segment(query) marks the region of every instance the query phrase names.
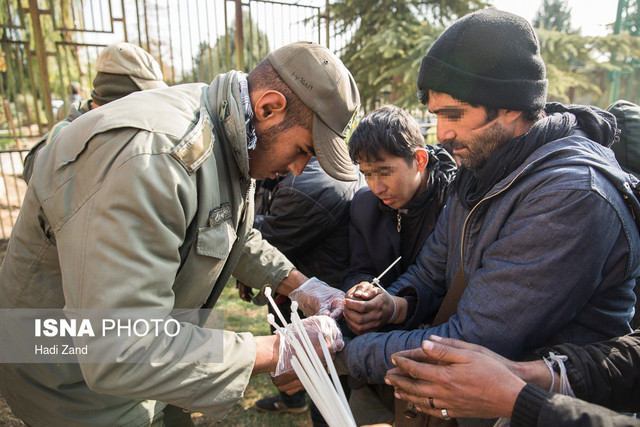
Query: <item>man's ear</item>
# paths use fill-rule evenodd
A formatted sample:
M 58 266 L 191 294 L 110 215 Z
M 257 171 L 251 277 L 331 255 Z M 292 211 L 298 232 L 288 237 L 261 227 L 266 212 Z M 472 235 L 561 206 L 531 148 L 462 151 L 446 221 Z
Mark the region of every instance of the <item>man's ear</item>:
M 268 90 L 259 94 L 259 95 L 253 104 L 254 108 L 255 119 L 258 121 L 271 121 L 272 125 L 275 125 L 279 123 L 284 119 L 286 106 L 287 102 L 285 96 L 280 92 L 273 90 Z
M 418 148 L 414 154 L 414 157 L 416 161 L 417 167 L 418 172 L 425 170 L 428 164 L 429 158 L 429 156 L 425 148 Z
M 504 119 L 503 123 L 508 124 L 510 124 L 514 122 L 520 118 L 524 113 L 523 111 L 509 110 L 502 109 L 497 111 L 504 113 L 503 114 Z

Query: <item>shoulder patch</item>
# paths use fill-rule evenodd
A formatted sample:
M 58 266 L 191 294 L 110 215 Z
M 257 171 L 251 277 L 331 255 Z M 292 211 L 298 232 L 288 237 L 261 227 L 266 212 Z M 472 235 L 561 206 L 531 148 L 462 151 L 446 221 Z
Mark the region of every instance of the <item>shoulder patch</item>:
M 172 156 L 177 159 L 190 174 L 194 173 L 201 165 L 212 153 L 215 140 L 214 134 L 212 133 L 209 116 L 205 108 L 201 108 L 199 112 L 199 116 L 197 121 L 193 127 L 182 139 L 171 152 Z

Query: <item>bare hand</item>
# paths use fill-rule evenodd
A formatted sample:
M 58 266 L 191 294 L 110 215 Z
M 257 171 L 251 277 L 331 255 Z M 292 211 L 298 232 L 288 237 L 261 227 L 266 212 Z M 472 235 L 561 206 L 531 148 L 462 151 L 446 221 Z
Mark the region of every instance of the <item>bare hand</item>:
M 343 314 L 348 326 L 355 334 L 360 335 L 369 332 L 376 331 L 381 327 L 389 323 L 394 312 L 394 303 L 391 296 L 380 289 L 366 282 L 362 282 L 352 288 L 346 293 Z
M 304 389 L 304 387 L 295 373 L 296 372 L 289 372 L 276 376 L 270 376 L 273 383 L 278 389 L 278 390 L 287 394 L 288 395 L 292 395 L 298 391 Z
M 251 302 L 254 296 L 253 290 L 254 289 L 237 280 L 237 285 L 236 285 L 240 299 L 247 302 Z
M 347 291 L 345 297 L 355 299 L 369 300 L 377 295 L 382 292 L 380 288 L 370 283 L 365 281 L 366 282 L 361 282 L 353 287 Z
M 385 382 L 395 387 L 396 397 L 413 403 L 422 411 L 430 415 L 442 418 L 441 408 L 446 408 L 450 417 L 479 417 L 483 418 L 510 417 L 518 394 L 526 383 L 511 371 L 515 364 L 482 347 L 455 340 L 431 336 L 431 341 L 424 341 L 422 348 L 396 353 L 392 357 L 392 361 L 397 367 L 387 372 Z M 435 409 L 431 407 L 429 397 L 431 396 Z

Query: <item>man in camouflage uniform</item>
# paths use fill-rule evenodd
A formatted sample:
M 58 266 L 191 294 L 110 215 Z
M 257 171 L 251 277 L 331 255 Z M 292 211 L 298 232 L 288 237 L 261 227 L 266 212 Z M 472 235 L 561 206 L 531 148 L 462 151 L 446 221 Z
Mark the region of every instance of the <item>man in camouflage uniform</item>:
M 0 272 L 0 308 L 87 310 L 154 308 L 162 310 L 212 308 L 231 275 L 255 289 L 269 283 L 275 291 L 299 301 L 306 315 L 326 312 L 337 318 L 341 309 L 343 294 L 316 279 L 309 280 L 253 229 L 253 180 L 287 173 L 300 174 L 314 153 L 325 171 L 338 180 L 356 179 L 344 140 L 359 107 L 359 94 L 352 76 L 337 57 L 322 46 L 301 41 L 274 51 L 248 75 L 234 70 L 216 77 L 210 85 L 197 83 L 135 93 L 79 117 L 59 132 L 35 159 L 34 172 Z M 143 425 L 162 423 L 166 404 L 222 419 L 242 395 L 251 374 L 274 371 L 280 353 L 284 353 L 278 336 L 254 337 L 248 333 L 222 332 L 224 339 L 216 339 L 213 330 L 185 322 L 177 336 L 132 342 L 115 363 L 41 364 L 0 364 L 0 390 L 16 415 L 32 425 Z M 136 353 L 149 360 L 169 358 L 168 363 L 128 363 Z M 339 349 L 336 336 L 319 331 L 333 351 Z M 220 363 L 203 363 L 214 350 L 223 353 Z M 183 361 L 182 355 L 196 356 L 196 361 Z

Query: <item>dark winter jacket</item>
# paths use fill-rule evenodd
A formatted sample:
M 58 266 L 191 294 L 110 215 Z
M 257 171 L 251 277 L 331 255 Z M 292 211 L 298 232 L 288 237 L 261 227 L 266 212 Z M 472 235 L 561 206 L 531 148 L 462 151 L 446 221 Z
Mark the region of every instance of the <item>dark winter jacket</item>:
M 302 273 L 310 277 L 315 276 L 333 286 L 338 287 L 342 276 L 349 263 L 349 205 L 356 191 L 366 184 L 361 174 L 358 181 L 346 182 L 333 179 L 322 170 L 316 158 L 312 157 L 301 175 L 287 174 L 274 188 L 265 215 L 257 215 L 254 225 L 266 240 L 281 251 Z
M 569 343 L 538 351 L 539 355 L 546 356 L 549 351 L 568 356 L 565 364 L 569 381 L 577 398 L 550 393 L 534 385 L 527 385 L 519 395 L 513 410 L 511 427 L 544 426 L 552 425 L 562 427 L 593 425 L 602 426 L 640 426 L 640 420 L 616 413 L 601 406 L 620 411 L 640 412 L 640 335 L 640 329 L 631 334 L 611 340 L 581 347 Z
M 351 375 L 381 383 L 387 370 L 393 367 L 389 357 L 397 351 L 416 348 L 432 334 L 455 338 L 485 346 L 507 357 L 516 359 L 542 346 L 563 343 L 586 344 L 629 333 L 634 301 L 633 287 L 640 272 L 640 240 L 637 228 L 628 208 L 614 184 L 600 170 L 606 170 L 620 184 L 629 180 L 629 176 L 620 169 L 611 150 L 585 137 L 581 128 L 576 127 L 569 136 L 546 143 L 529 155 L 522 164 L 492 187 L 471 211 L 465 210 L 454 191 L 417 261 L 388 289 L 393 295 L 417 294 L 419 307 L 406 319 L 405 329 L 433 316 L 462 264 L 466 285 L 455 315 L 439 327 L 386 333 L 372 333 L 357 337 L 347 347 L 346 358 Z
M 403 259 L 384 275 L 380 280 L 382 286 L 388 287 L 414 262 L 420 250 L 433 230 L 444 203 L 448 186 L 456 170 L 455 161 L 444 149 L 432 146 L 426 146 L 430 160 L 428 167 L 430 172 L 430 180 L 427 188 L 415 197 L 405 206 L 398 210 L 392 209 L 382 203 L 368 187 L 358 190 L 351 204 L 351 216 L 350 235 L 351 257 L 350 265 L 342 280 L 342 288 L 345 292 L 362 281 L 370 281 L 381 273 L 401 255 Z

